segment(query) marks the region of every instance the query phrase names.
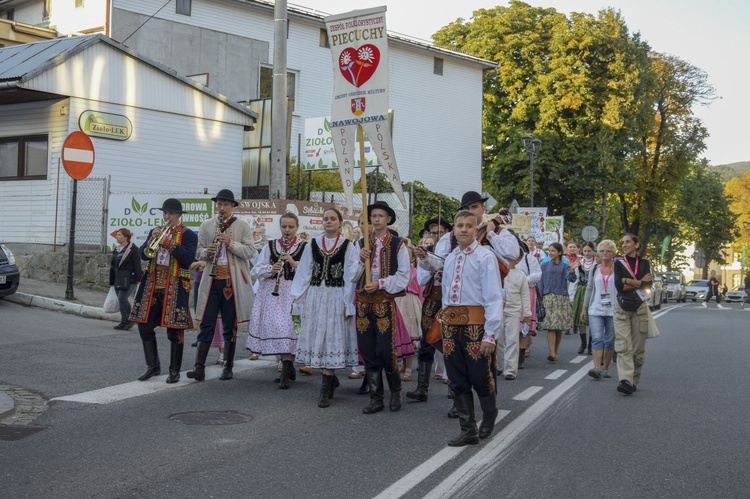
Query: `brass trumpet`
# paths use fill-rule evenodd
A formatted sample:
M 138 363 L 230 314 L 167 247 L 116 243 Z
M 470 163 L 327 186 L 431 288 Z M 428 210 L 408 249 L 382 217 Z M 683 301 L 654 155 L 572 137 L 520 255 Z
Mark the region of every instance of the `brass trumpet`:
M 148 245 L 144 250 L 144 254 L 148 259 L 152 259 L 155 257 L 162 242 L 167 236 L 169 234 L 171 234 L 171 227 L 165 225 L 159 226 L 162 230 L 160 234 L 156 238 L 152 238 Z

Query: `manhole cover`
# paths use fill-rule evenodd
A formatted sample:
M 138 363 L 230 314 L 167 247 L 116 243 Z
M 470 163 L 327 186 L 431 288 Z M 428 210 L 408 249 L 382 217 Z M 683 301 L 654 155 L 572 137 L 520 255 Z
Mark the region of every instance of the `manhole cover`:
M 233 411 L 197 411 L 195 412 L 187 412 L 174 414 L 168 417 L 170 419 L 188 425 L 228 425 L 245 423 L 252 420 L 251 416 Z
M 0 426 L 0 440 L 9 441 L 19 440 L 45 429 L 45 427 L 19 426 Z

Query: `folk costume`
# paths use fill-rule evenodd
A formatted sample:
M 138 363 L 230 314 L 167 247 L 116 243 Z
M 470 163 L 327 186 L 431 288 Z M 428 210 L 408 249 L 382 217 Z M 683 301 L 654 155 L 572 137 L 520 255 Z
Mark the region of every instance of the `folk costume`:
M 196 311 L 196 317 L 200 325 L 194 370 L 188 372 L 187 377 L 201 381 L 205 378 L 205 362 L 211 343 L 217 318 L 221 314 L 223 328 L 225 364 L 220 379 L 228 380 L 233 378 L 233 363 L 236 347 L 237 326 L 250 320 L 254 297 L 250 260 L 257 254 L 253 243 L 252 230 L 248 224 L 234 215 L 225 220 L 220 220 L 218 215 L 203 222 L 199 228 L 197 259 L 207 261 L 199 287 Z M 220 244 L 216 257 L 208 258 L 208 246 L 214 242 L 220 233 L 226 233 L 230 238 L 229 244 Z M 212 201 L 222 200 L 230 201 L 237 206 L 233 193 L 227 189 L 222 189 Z
M 295 261 L 299 262 L 307 242 L 295 237 L 289 242 L 279 239 L 268 242 L 254 260 L 251 275 L 260 282 L 253 307 L 246 347 L 251 352 L 263 355 L 271 355 L 294 354 L 297 349 L 297 335 L 291 311 L 292 305 L 291 289 L 296 270 L 285 264 L 279 275 L 272 268 L 285 254 L 289 254 Z M 284 378 L 293 380 L 295 376 L 293 361 L 283 360 Z M 273 294 L 278 284 L 278 295 Z
M 531 322 L 529 326 L 527 337 L 519 339 L 519 356 L 517 366 L 521 370 L 524 366 L 527 346 L 531 340 L 529 337 L 537 336 L 538 321 L 537 306 L 537 285 L 541 279 L 542 275 L 541 267 L 539 261 L 528 253 L 515 267 L 525 274 L 528 282 L 529 300 L 531 311 Z M 524 324 L 519 324 L 519 335 L 521 335 L 521 330 Z
M 351 273 L 353 280 L 357 282 L 356 302 L 357 316 L 356 324 L 358 349 L 364 361 L 370 388 L 371 403 L 362 411 L 366 414 L 378 412 L 384 408 L 383 397 L 384 393 L 383 378 L 383 370 L 388 383 L 391 396 L 389 407 L 392 412 L 401 408 L 401 379 L 398 364 L 396 311 L 395 296 L 403 296 L 411 278 L 411 268 L 409 254 L 403 239 L 388 232 L 380 238 L 370 234 L 370 246 L 373 254 L 369 261 L 372 281 L 378 283 L 378 290 L 372 293 L 365 292 L 366 278 L 365 265 L 359 260 L 359 249 L 357 249 L 357 258 Z M 368 213 L 374 209 L 384 210 L 391 219 L 389 225 L 396 221 L 395 212 L 383 201 L 377 201 L 367 207 Z M 364 247 L 364 239 L 360 241 L 359 248 Z
M 573 325 L 587 327 L 589 324 L 588 318 L 584 319 L 581 318 L 581 313 L 584 308 L 584 299 L 589 278 L 590 270 L 595 266 L 595 258 L 589 258 L 581 257 L 580 261 L 580 265 L 570 272 L 567 280 L 575 282 L 575 291 L 572 303 Z M 590 349 L 590 341 L 587 341 L 587 335 L 584 328 L 583 332 L 579 329 L 581 344 L 579 350 L 579 354 L 583 354 L 588 345 Z
M 197 243 L 197 235 L 179 222 L 176 226 L 162 228 L 170 232 L 156 251 L 152 260 L 144 253 L 152 241 L 154 229 L 149 232 L 149 236 L 139 249 L 140 258 L 149 262 L 138 288 L 129 318 L 131 322 L 137 323 L 148 369 L 139 379 L 143 381 L 161 373 L 155 333 L 155 328 L 159 326 L 166 328 L 170 346 L 170 365 L 167 383 L 175 383 L 179 380 L 184 346 L 184 330 L 193 328 L 193 323 L 189 307 L 189 294 L 191 287 L 191 278 L 189 267 L 194 260 Z M 183 213 L 182 205 L 179 200 L 172 198 L 165 200 L 160 210 L 178 213 Z
M 498 371 L 504 373 L 507 380 L 516 379 L 519 360 L 519 344 L 520 338 L 519 329 L 523 323 L 523 319 L 532 315 L 531 311 L 528 280 L 524 272 L 517 267 L 522 263 L 518 262 L 515 268 L 511 268 L 503 284 L 505 298 L 503 308 L 503 324 L 501 333 L 497 339 L 497 350 L 496 354 L 498 367 Z
M 489 437 L 492 433 L 497 413 L 495 371 L 495 355 L 487 356 L 479 354 L 482 342 L 494 344 L 500 333 L 503 317 L 503 292 L 497 258 L 493 252 L 475 242 L 465 249 L 455 248 L 446 259 L 442 284 L 443 308 L 441 312 L 443 345 L 443 353 L 462 433 L 455 439 L 450 441 L 448 445 L 457 446 L 477 443 L 479 438 Z M 477 392 L 483 413 L 482 423 L 477 433 L 472 389 Z
M 295 363 L 313 368 L 334 370 L 358 365 L 356 335 L 353 317 L 355 313 L 354 300 L 354 286 L 350 274 L 352 263 L 358 256 L 352 243 L 340 234 L 334 238 L 327 238 L 325 233 L 315 237 L 305 246 L 291 286 L 292 314 L 300 315 L 301 326 L 297 344 Z M 330 401 L 339 382 L 336 376 L 323 374 L 318 406 L 322 408 L 330 406 Z

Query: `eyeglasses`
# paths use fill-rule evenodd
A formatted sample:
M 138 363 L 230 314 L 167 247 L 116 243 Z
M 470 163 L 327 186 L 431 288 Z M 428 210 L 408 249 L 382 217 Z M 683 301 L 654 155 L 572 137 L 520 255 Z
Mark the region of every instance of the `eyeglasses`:
M 614 251 L 610 250 L 598 250 L 598 253 L 614 253 Z

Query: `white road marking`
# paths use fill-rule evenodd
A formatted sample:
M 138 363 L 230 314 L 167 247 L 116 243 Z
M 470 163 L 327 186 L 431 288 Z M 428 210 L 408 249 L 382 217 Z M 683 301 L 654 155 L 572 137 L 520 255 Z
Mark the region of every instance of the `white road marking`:
M 531 386 L 514 397 L 512 400 L 523 401 L 527 401 L 537 393 L 544 388 L 540 386 Z
M 546 375 L 545 379 L 550 380 L 554 380 L 558 379 L 566 373 L 567 373 L 567 370 L 561 369 L 553 372 L 547 376 Z
M 86 163 L 94 163 L 94 152 L 89 150 L 85 150 L 70 148 L 64 148 L 63 155 L 66 161 L 72 161 Z
M 426 493 L 423 497 L 436 498 L 449 498 L 459 494 L 471 497 L 471 492 L 484 481 L 478 477 L 487 477 L 494 468 L 500 465 L 500 457 L 510 448 L 512 444 L 528 430 L 533 422 L 542 416 L 546 410 L 581 379 L 586 376 L 589 366 L 583 367 L 546 394 L 499 432 L 482 448 L 470 459 L 451 474 L 433 490 Z
M 580 355 L 571 360 L 570 363 L 574 364 L 578 364 L 588 359 L 588 356 L 582 355 Z
M 166 374 L 157 376 L 146 381 L 135 381 L 77 394 L 54 398 L 50 400 L 68 401 L 95 404 L 105 404 L 162 391 L 186 386 L 196 382 L 187 378 L 186 371 L 182 371 L 180 382 L 173 384 L 165 384 Z M 234 362 L 233 372 L 236 373 L 259 368 L 270 368 L 276 366 L 276 361 L 260 359 L 255 361 L 250 361 L 245 358 Z M 218 379 L 223 369 L 221 366 L 207 366 L 206 371 L 206 380 Z

